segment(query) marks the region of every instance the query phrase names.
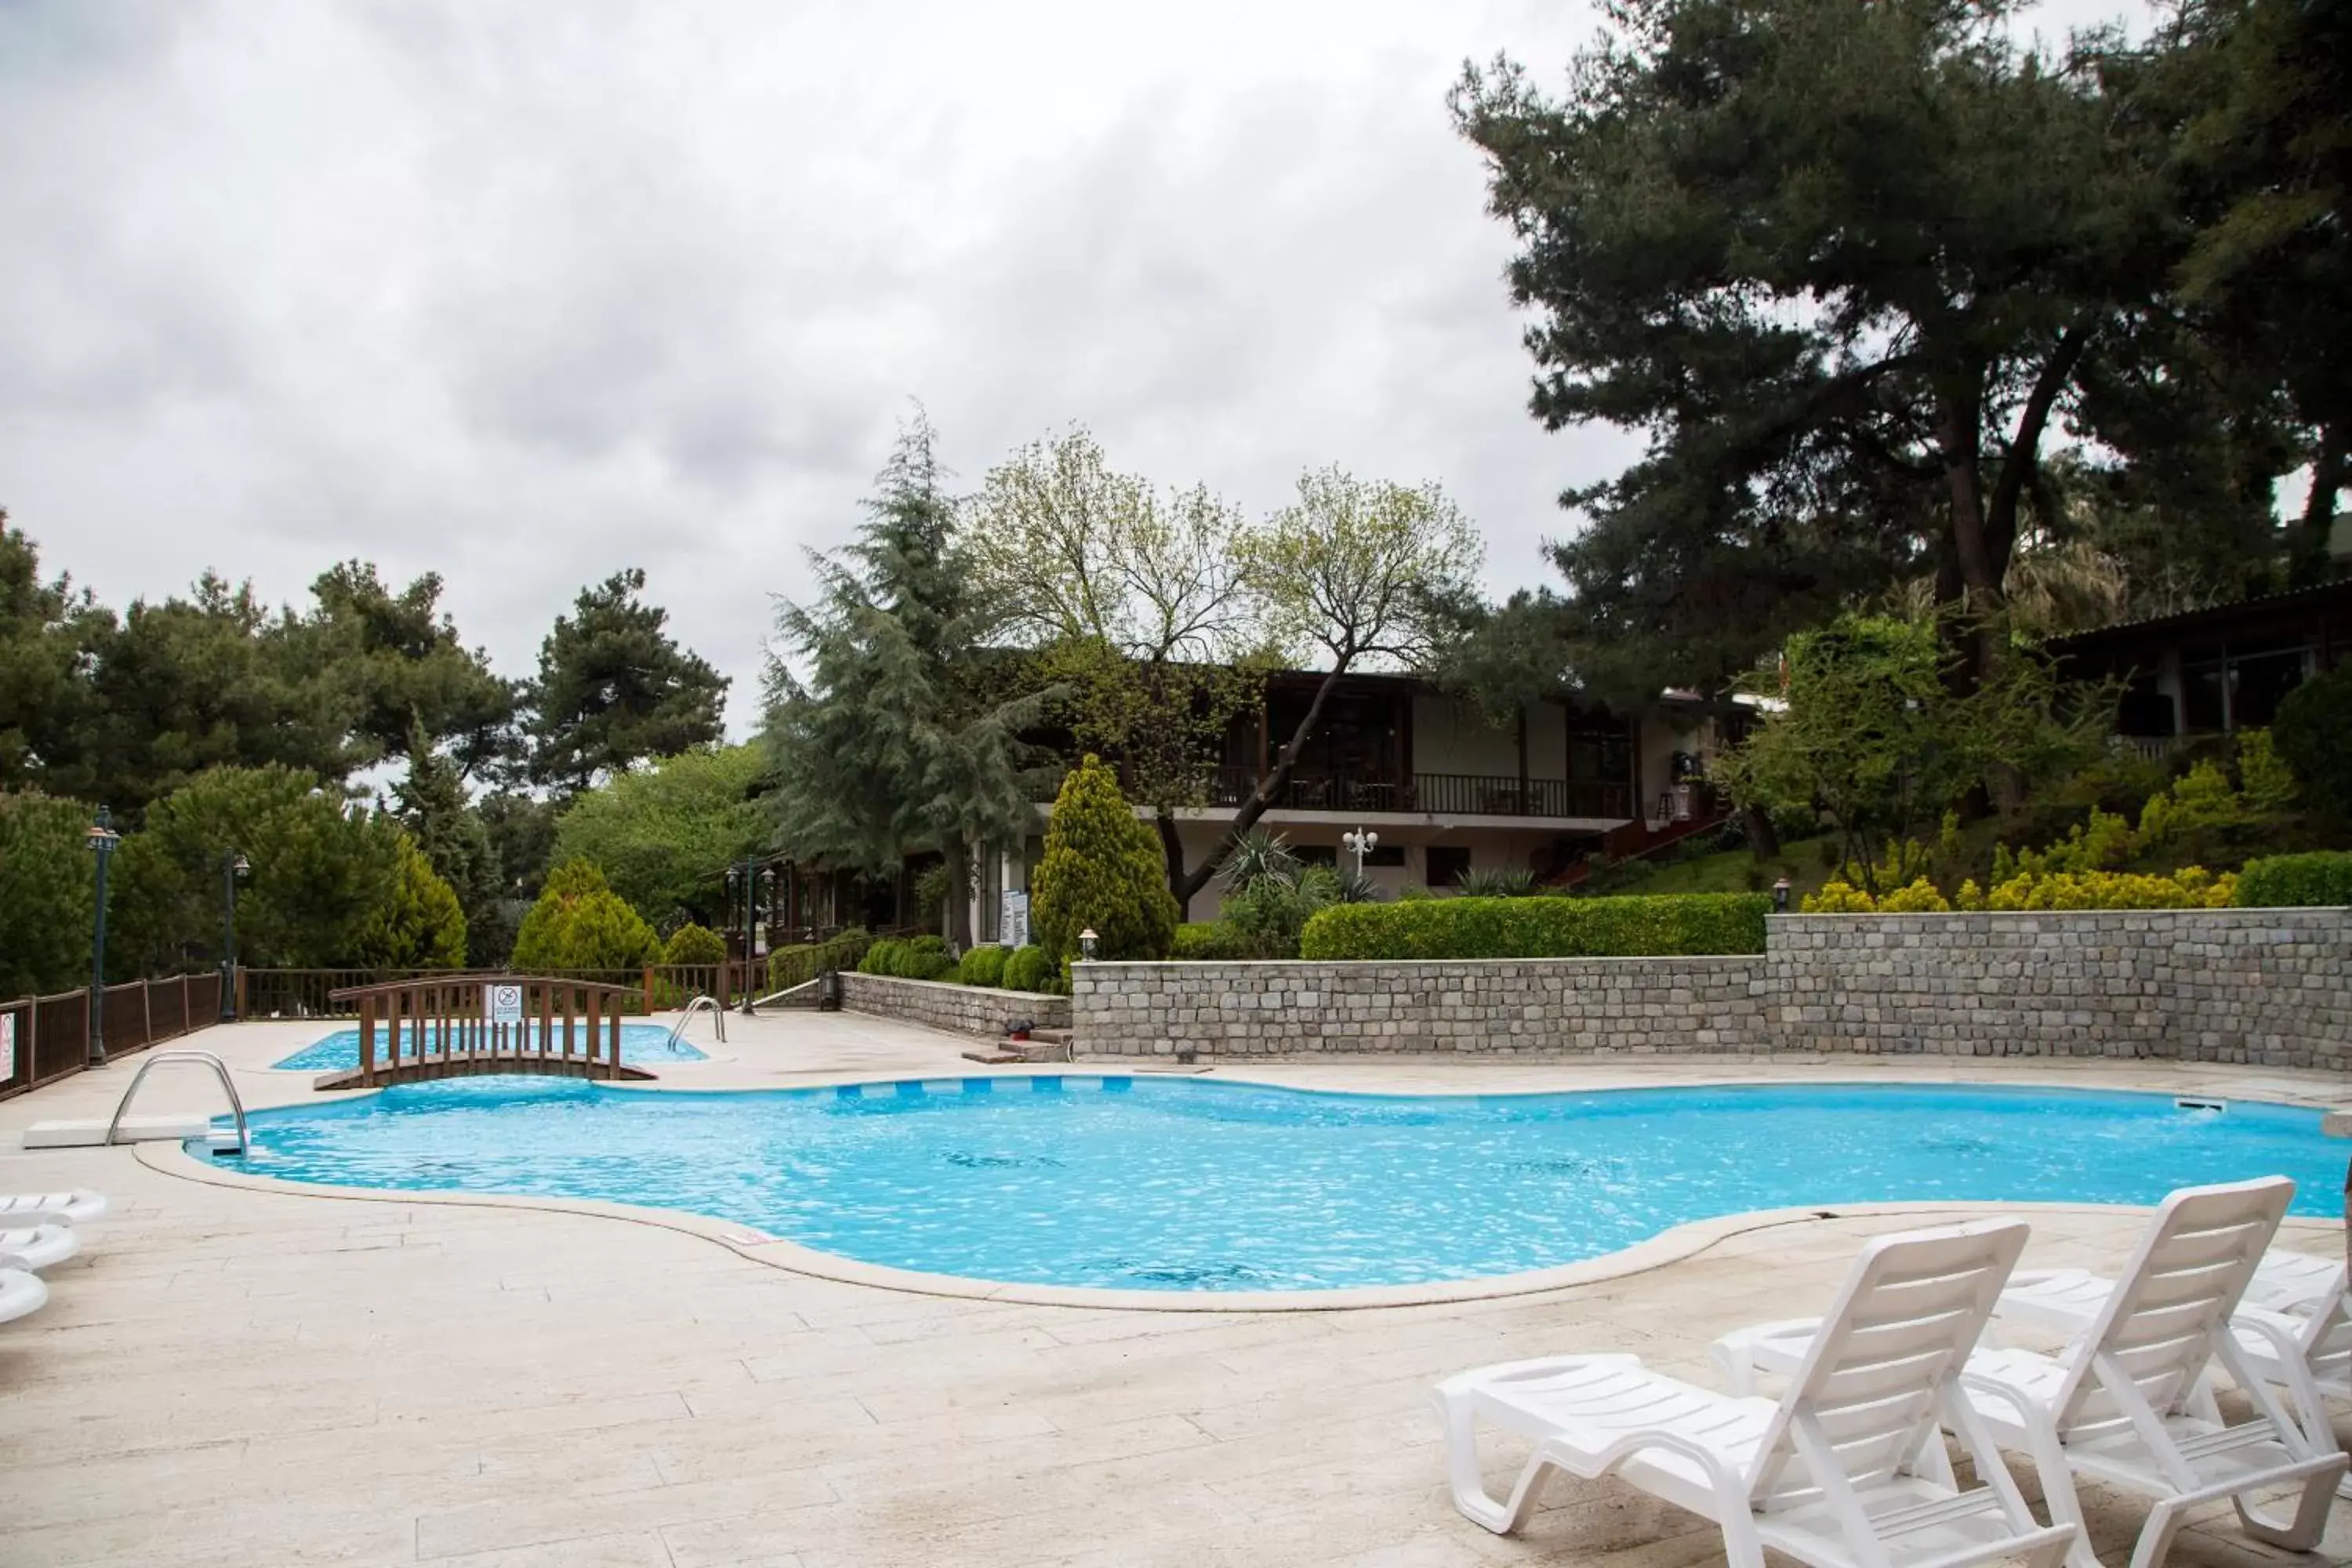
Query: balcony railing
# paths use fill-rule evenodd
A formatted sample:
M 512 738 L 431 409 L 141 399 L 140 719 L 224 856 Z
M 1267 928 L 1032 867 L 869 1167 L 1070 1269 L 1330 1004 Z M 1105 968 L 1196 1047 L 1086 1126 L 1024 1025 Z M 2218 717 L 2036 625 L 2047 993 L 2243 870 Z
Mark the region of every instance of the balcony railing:
M 1278 809 L 1559 818 L 1630 819 L 1633 815 L 1632 788 L 1626 783 L 1589 780 L 1521 780 L 1509 776 L 1418 773 L 1406 781 L 1294 773 L 1273 805 Z M 1209 805 L 1231 808 L 1239 807 L 1257 789 L 1258 778 L 1250 767 L 1223 767 L 1213 776 Z

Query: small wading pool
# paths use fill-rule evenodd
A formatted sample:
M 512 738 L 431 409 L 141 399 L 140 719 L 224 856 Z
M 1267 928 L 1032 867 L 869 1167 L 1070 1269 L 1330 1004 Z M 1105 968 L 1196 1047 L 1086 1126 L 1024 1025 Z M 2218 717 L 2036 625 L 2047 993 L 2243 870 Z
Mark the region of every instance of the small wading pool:
M 2284 1173 L 2298 1182 L 2295 1214 L 2337 1215 L 2346 1147 L 2323 1137 L 2319 1111 L 2241 1101 L 2220 1110 L 2179 1110 L 2168 1096 L 1953 1087 L 1772 1086 L 1415 1099 L 1325 1094 L 1226 1083 L 1069 1074 L 728 1093 L 630 1090 L 579 1080 L 493 1076 L 405 1085 L 342 1101 L 254 1112 L 251 1153 L 226 1163 L 257 1176 L 335 1185 L 594 1198 L 714 1215 L 845 1258 L 914 1270 L 1022 1283 L 1187 1291 L 1318 1289 L 1477 1279 L 1549 1268 L 1618 1250 L 1688 1221 L 1761 1209 L 1903 1200 L 2153 1204 L 2179 1185 Z
M 624 1063 L 641 1064 L 705 1059 L 705 1053 L 682 1040 L 668 1047 L 669 1025 L 623 1024 L 621 1051 Z M 355 1026 L 327 1035 L 294 1055 L 272 1064 L 275 1069 L 320 1072 L 356 1068 L 359 1064 L 359 1031 Z M 402 1052 L 404 1058 L 415 1050 L 418 1032 L 411 1026 L 402 1032 Z M 388 1058 L 389 1025 L 378 1029 L 377 1058 L 380 1063 Z M 574 1053 L 585 1052 L 585 1020 L 580 1021 L 573 1043 Z

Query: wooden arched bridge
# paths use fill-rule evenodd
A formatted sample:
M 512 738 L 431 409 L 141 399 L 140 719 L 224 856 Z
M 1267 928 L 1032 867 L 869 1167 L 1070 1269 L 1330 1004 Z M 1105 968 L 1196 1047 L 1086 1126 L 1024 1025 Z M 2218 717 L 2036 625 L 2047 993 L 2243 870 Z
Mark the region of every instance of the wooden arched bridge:
M 637 993 L 629 987 L 547 977 L 504 974 L 454 974 L 445 978 L 392 981 L 333 991 L 331 999 L 356 1003 L 360 1051 L 357 1070 L 318 1081 L 319 1089 L 351 1089 L 471 1074 L 536 1074 L 611 1079 L 648 1079 L 654 1074 L 621 1062 L 622 1015 Z

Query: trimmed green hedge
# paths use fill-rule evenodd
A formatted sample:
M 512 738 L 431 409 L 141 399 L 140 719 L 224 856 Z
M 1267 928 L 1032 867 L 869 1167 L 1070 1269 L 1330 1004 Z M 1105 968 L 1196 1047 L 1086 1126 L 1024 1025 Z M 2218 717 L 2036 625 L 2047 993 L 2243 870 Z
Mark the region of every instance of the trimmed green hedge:
M 1002 985 L 1006 990 L 1036 993 L 1045 991 L 1054 966 L 1042 947 L 1029 945 L 1014 950 L 1007 958 L 1002 975 Z
M 778 992 L 806 982 L 829 970 L 858 969 L 874 938 L 862 928 L 850 928 L 822 943 L 789 945 L 773 950 L 768 959 L 768 988 Z
M 995 943 L 982 943 L 968 949 L 959 963 L 955 977 L 960 984 L 982 987 L 1001 986 L 1007 956 L 1006 949 Z
M 1177 926 L 1171 957 L 1177 962 L 1213 962 L 1242 959 L 1249 956 L 1247 938 L 1226 921 L 1190 922 Z
M 2239 876 L 2233 902 L 2243 908 L 2318 907 L 2352 905 L 2352 852 L 2315 852 L 2253 858 L 2246 863 Z
M 1301 957 L 1309 960 L 1402 960 L 1728 954 L 1762 952 L 1770 898 L 1763 893 L 1596 898 L 1460 898 L 1327 907 L 1309 919 L 1301 939 Z

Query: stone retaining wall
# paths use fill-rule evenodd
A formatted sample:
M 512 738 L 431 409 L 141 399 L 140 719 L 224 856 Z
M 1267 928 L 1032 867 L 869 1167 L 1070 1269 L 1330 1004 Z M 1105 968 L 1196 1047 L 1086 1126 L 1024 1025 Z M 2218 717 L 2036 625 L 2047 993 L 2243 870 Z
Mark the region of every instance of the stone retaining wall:
M 1026 1016 L 1034 1026 L 1069 1028 L 1072 999 L 1062 996 L 844 972 L 841 975 L 844 1006 L 850 1010 L 902 1019 L 952 1032 L 1000 1038 L 1009 1019 Z
M 2352 1068 L 2352 911 L 2330 909 L 2186 910 L 1778 917 L 1769 924 L 1765 978 L 1773 1049 L 1964 1055 L 2102 1056 Z
M 1104 963 L 1074 966 L 1072 1007 L 1077 1051 L 1090 1056 L 1279 1055 L 1355 1051 L 1566 1054 L 1805 1051 L 2152 1058 L 2352 1069 L 2352 910 L 1777 916 L 1769 922 L 1766 954 L 1747 957 L 1515 960 L 1409 963 Z
M 1097 963 L 1072 966 L 1076 1044 L 1087 1055 L 1259 1055 L 1356 1051 L 1501 1054 L 1719 1052 L 1748 1049 L 1762 1025 L 1761 956 L 1727 957 L 1357 963 Z

